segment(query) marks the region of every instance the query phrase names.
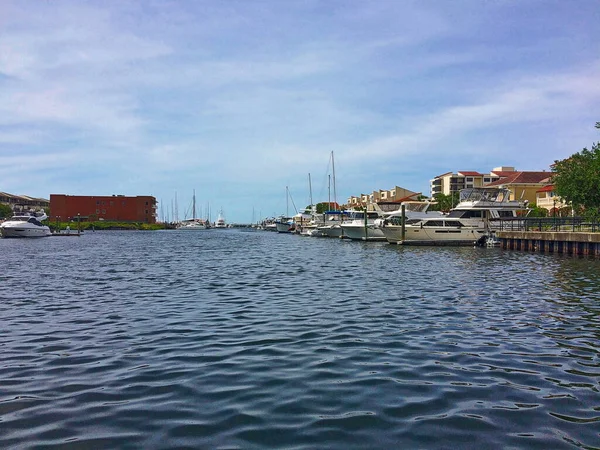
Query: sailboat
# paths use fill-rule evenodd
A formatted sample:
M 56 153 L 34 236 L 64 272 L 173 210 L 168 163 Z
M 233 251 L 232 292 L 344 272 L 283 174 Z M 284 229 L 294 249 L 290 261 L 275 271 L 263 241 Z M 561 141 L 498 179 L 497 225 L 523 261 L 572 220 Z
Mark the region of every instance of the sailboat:
M 331 161 L 333 177 L 333 181 L 334 201 L 332 206 L 330 194 L 331 184 L 331 178 L 329 178 L 329 198 L 328 200 L 329 210 L 324 212 L 324 217 L 323 224 L 317 227 L 316 231 L 311 235 L 315 236 L 336 237 L 343 237 L 343 231 L 341 227 L 343 212 L 339 210 L 339 206 L 337 202 L 336 184 L 335 171 L 334 154 L 332 150 L 331 155 Z M 334 209 L 330 208 L 334 205 Z
M 195 190 L 193 191 L 192 210 L 192 219 L 187 219 L 181 222 L 177 227 L 178 230 L 184 230 L 188 231 L 203 230 L 210 228 L 209 222 L 201 219 L 196 218 L 196 201 Z
M 295 231 L 295 224 L 293 220 L 289 215 L 289 196 L 290 198 L 288 186 L 286 186 L 286 215 L 279 216 L 275 221 L 275 225 L 277 233 L 291 233 Z

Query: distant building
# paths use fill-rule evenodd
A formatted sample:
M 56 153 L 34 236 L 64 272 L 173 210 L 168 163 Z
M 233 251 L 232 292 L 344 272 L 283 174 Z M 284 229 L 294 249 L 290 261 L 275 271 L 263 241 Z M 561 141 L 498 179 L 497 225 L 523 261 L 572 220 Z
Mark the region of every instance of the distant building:
M 456 193 L 465 188 L 480 187 L 499 180 L 505 174 L 511 173 L 515 171 L 514 167 L 499 167 L 494 169 L 488 174 L 480 173 L 476 171 L 460 171 L 456 173 L 448 172 L 437 176 L 430 180 L 430 193 L 432 198 L 438 194 L 450 195 Z
M 397 203 L 408 200 L 416 200 L 421 194 L 395 185 L 394 188 L 387 190 L 380 190 L 374 191 L 370 194 L 362 194 L 359 196 L 352 196 L 348 198 L 346 206 L 351 207 L 363 207 L 375 203 Z
M 104 196 L 75 196 L 60 194 L 50 194 L 50 220 L 57 220 L 64 221 L 73 220 L 79 217 L 83 221 L 95 221 L 100 220 L 128 222 L 156 223 L 156 198 L 151 196 L 137 196 L 133 197 L 120 195 Z
M 23 195 L 18 195 L 0 192 L 0 203 L 6 204 L 10 206 L 13 210 L 28 210 L 32 209 L 37 210 L 43 208 L 49 207 L 49 200 L 41 198 L 36 198 Z

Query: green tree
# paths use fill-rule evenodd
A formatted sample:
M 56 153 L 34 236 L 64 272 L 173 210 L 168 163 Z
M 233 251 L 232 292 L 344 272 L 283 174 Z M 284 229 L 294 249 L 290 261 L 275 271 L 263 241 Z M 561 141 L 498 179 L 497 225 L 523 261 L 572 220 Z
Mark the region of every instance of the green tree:
M 447 212 L 448 211 L 458 204 L 459 200 L 459 194 L 460 193 L 456 192 L 449 195 L 443 194 L 437 194 L 433 197 L 438 204 L 431 205 L 430 210 L 441 211 Z
M 575 208 L 583 208 L 587 216 L 594 217 L 598 217 L 600 210 L 600 161 L 600 143 L 594 143 L 589 151 L 587 148 L 563 160 L 555 161 L 553 168 L 553 181 L 555 193 L 561 197 Z M 600 121 L 595 126 L 600 129 Z
M 0 219 L 3 219 L 11 217 L 13 214 L 13 212 L 10 206 L 5 204 L 0 204 Z

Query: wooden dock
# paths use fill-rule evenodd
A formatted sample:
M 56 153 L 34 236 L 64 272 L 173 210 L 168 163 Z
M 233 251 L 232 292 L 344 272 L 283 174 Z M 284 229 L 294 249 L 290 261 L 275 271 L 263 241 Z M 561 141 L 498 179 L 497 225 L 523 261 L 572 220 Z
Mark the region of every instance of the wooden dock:
M 578 255 L 600 257 L 600 232 L 544 231 L 497 231 L 496 236 L 500 241 L 501 248 L 513 250 L 530 251 L 545 253 L 555 253 L 573 255 Z

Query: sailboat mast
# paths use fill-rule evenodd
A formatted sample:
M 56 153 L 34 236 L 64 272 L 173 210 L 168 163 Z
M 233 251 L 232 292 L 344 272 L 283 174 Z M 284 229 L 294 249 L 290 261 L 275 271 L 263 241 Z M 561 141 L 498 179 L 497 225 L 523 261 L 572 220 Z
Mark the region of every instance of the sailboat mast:
M 193 216 L 192 219 L 195 220 L 196 218 L 196 203 L 195 188 L 193 191 L 193 205 L 192 212 Z
M 289 217 L 289 193 L 288 186 L 286 186 L 286 218 Z
M 310 204 L 311 212 L 314 213 L 314 208 L 312 194 L 311 176 L 309 172 L 308 176 L 309 186 L 309 190 Z
M 328 175 L 328 210 L 331 210 L 331 175 Z
M 338 207 L 336 189 L 335 168 L 334 159 L 334 153 L 332 150 L 331 155 L 332 165 L 333 177 L 333 181 L 334 197 L 334 201 L 336 205 L 336 211 Z

